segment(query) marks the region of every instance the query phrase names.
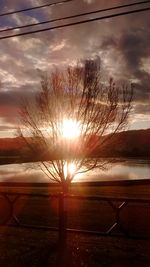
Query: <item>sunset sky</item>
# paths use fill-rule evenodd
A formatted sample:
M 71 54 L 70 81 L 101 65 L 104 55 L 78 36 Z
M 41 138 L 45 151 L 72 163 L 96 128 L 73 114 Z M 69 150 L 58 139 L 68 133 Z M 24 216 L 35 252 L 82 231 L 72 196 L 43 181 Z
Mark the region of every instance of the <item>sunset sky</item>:
M 0 137 L 12 137 L 15 131 L 18 119 L 18 105 L 21 97 L 25 96 L 31 99 L 33 95 L 40 86 L 40 71 L 49 71 L 54 66 L 62 66 L 73 63 L 79 59 L 91 58 L 98 55 L 101 59 L 103 77 L 107 78 L 112 77 L 118 81 L 124 81 L 128 83 L 134 83 L 134 99 L 133 108 L 129 124 L 129 129 L 142 129 L 150 128 L 150 55 L 149 51 L 150 39 L 150 11 L 143 12 L 92 22 L 50 31 L 41 32 L 34 34 L 0 40 Z M 9 27 L 13 27 L 71 15 L 95 10 L 139 1 L 95 0 L 74 0 L 67 3 L 56 5 L 41 9 L 0 17 L 0 30 Z M 15 10 L 45 4 L 56 0 L 35 0 L 0 0 L 0 13 L 4 13 L 11 10 Z M 68 19 L 65 23 L 111 14 L 118 11 L 111 11 L 74 19 Z M 30 28 L 31 30 L 60 25 L 63 21 L 43 25 Z M 29 29 L 25 29 L 9 32 L 0 33 L 0 37 L 11 33 L 15 34 L 22 32 L 28 31 Z M 145 5 L 133 7 L 130 9 L 149 7 L 150 3 Z M 126 11 L 130 8 L 125 8 L 121 11 Z

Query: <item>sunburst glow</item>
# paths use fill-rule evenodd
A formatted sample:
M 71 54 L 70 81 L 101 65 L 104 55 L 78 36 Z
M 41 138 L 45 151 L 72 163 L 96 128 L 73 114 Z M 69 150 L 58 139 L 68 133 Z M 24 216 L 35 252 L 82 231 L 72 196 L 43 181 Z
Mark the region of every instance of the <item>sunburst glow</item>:
M 76 121 L 71 119 L 64 119 L 62 125 L 62 133 L 64 138 L 72 139 L 76 138 L 80 135 L 81 129 L 79 122 Z

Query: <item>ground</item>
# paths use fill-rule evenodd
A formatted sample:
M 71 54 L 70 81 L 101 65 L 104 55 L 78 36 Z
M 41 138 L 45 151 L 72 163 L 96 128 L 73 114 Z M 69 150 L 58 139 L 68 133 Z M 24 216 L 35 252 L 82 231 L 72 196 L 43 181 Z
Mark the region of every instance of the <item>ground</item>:
M 83 267 L 124 267 L 128 266 L 137 267 L 150 267 L 150 241 L 140 239 L 136 240 L 124 238 L 112 237 L 99 237 L 87 235 L 75 234 L 68 234 L 67 243 L 67 249 L 65 261 L 65 267 L 76 267 L 74 266 Z M 59 257 L 57 244 L 58 238 L 57 232 L 53 232 L 40 230 L 1 227 L 0 232 L 0 266 L 3 267 L 41 267 L 56 266 L 55 264 Z

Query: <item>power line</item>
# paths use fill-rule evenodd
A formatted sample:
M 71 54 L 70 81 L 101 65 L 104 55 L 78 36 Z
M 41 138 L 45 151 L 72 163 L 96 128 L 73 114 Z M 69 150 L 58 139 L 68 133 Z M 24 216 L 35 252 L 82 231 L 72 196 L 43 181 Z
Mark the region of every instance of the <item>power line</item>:
M 76 25 L 83 24 L 100 20 L 102 20 L 110 18 L 122 16 L 126 15 L 131 14 L 142 12 L 150 10 L 150 7 L 147 8 L 139 9 L 118 13 L 113 14 L 100 17 L 98 17 L 81 21 L 74 22 L 65 24 L 63 24 L 55 26 L 42 29 L 31 31 L 21 33 L 0 37 L 0 40 L 7 39 L 11 38 L 16 37 L 27 35 L 28 35 L 40 32 L 49 31 L 51 30 L 63 28 Z
M 4 32 L 20 29 L 28 27 L 37 26 L 44 24 L 55 22 L 57 22 L 61 20 L 65 20 L 79 17 L 87 15 L 90 15 L 103 12 L 106 11 L 108 11 L 122 8 L 129 7 L 137 5 L 145 4 L 150 2 L 150 0 L 146 1 L 137 2 L 129 4 L 116 6 L 109 8 L 101 9 L 94 11 L 82 13 L 74 15 L 68 16 L 63 17 L 50 20 L 40 22 L 36 23 L 29 24 L 20 26 L 14 27 L 9 28 L 0 30 L 0 34 L 2 32 Z
M 12 11 L 4 13 L 2 13 L 1 12 L 0 17 L 14 14 L 28 11 L 32 10 L 39 9 L 54 5 L 61 4 L 72 1 L 74 0 L 60 0 L 62 1 L 49 3 L 43 5 L 31 7 L 23 9 Z

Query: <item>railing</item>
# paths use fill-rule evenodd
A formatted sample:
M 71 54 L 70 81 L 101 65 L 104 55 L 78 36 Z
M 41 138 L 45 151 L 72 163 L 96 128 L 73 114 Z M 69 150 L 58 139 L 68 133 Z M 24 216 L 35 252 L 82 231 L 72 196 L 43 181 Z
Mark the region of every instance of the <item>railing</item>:
M 3 203 L 2 207 L 0 206 L 3 214 L 1 215 L 0 222 L 1 225 L 6 225 L 12 227 L 18 227 L 33 228 L 47 230 L 51 230 L 58 231 L 60 237 L 67 232 L 75 232 L 88 234 L 103 235 L 108 236 L 112 235 L 117 236 L 117 235 L 135 238 L 150 238 L 150 227 L 147 226 L 147 230 L 143 229 L 146 232 L 142 235 L 136 232 L 136 234 L 132 234 L 129 219 L 128 213 L 134 217 L 133 213 L 136 209 L 136 214 L 140 217 L 137 219 L 132 218 L 132 222 L 136 229 L 136 224 L 140 221 L 143 223 L 142 219 L 145 214 L 150 219 L 150 199 L 142 199 L 122 197 L 117 198 L 111 197 L 91 196 L 75 195 L 53 194 L 42 194 L 38 193 L 34 194 L 28 193 L 12 193 L 0 192 L 1 203 Z M 88 201 L 92 203 L 95 201 L 98 208 L 101 203 L 105 203 L 105 206 L 109 207 L 109 209 L 113 215 L 112 216 L 111 225 L 109 221 L 107 228 L 105 224 L 105 231 L 92 230 L 88 229 L 81 229 L 69 228 L 67 224 L 67 220 L 70 214 L 69 211 L 69 201 L 77 201 L 79 200 L 83 202 Z M 45 199 L 49 200 L 56 199 L 58 204 L 58 214 L 57 212 L 58 220 L 58 227 L 54 226 L 43 225 L 37 224 L 38 225 L 24 223 L 21 221 L 15 210 L 18 202 L 21 198 L 32 199 L 36 198 L 37 204 L 37 210 L 38 208 L 38 203 L 41 199 Z M 102 221 L 104 216 L 105 210 L 103 213 L 98 215 L 100 221 Z M 127 215 L 123 217 L 122 215 L 126 211 Z M 125 219 L 127 223 L 127 226 L 125 226 Z M 138 212 L 141 208 L 142 212 Z M 119 231 L 115 231 L 118 227 Z M 147 219 L 145 222 L 148 225 Z M 139 230 L 141 226 L 138 226 Z M 91 213 L 91 217 L 93 216 Z

